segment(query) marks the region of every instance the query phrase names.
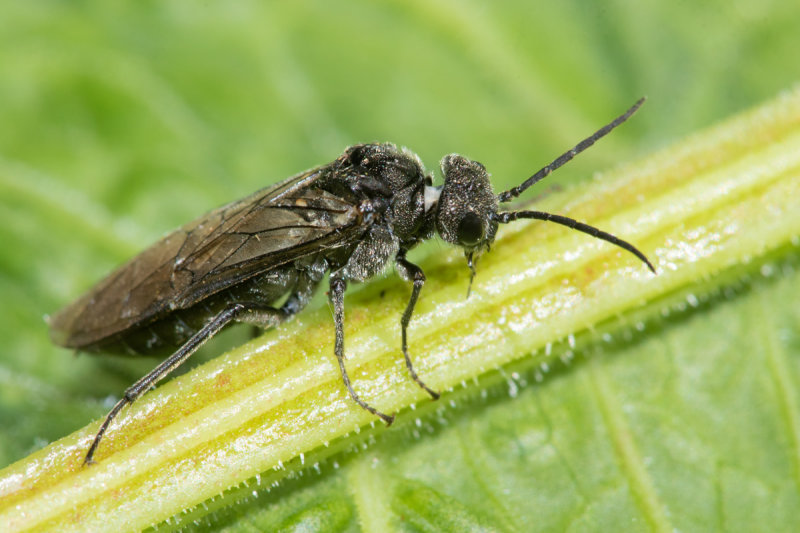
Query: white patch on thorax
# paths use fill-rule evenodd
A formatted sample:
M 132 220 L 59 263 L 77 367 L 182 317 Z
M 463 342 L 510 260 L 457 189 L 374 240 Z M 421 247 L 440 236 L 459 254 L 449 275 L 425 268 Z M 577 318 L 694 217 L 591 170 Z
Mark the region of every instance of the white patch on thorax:
M 437 204 L 441 194 L 442 187 L 427 186 L 426 184 L 424 191 L 424 209 L 426 213 L 435 205 Z

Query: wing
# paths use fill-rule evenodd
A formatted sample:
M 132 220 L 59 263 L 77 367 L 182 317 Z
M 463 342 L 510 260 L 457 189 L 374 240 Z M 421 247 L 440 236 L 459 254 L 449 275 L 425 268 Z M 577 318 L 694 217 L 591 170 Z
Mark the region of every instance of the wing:
M 85 295 L 53 316 L 50 321 L 52 341 L 63 346 L 81 348 L 163 316 L 173 310 L 187 308 L 207 297 L 263 272 L 324 249 L 345 246 L 357 238 L 361 231 L 358 211 L 353 204 L 337 196 L 312 186 L 316 181 L 330 173 L 330 164 L 305 172 L 211 212 L 171 233 L 107 277 Z

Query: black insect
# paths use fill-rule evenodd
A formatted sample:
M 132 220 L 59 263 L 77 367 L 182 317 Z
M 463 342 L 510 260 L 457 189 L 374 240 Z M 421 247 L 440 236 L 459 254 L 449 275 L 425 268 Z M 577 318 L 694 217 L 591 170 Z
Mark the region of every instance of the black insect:
M 272 328 L 300 312 L 329 271 L 329 297 L 334 309 L 335 353 L 346 389 L 357 404 L 390 424 L 395 418 L 379 411 L 362 400 L 351 386 L 344 362 L 344 295 L 348 282 L 362 282 L 379 273 L 392 259 L 400 276 L 414 285 L 401 322 L 402 350 L 411 378 L 435 400 L 439 395 L 417 376 L 407 349 L 407 329 L 425 279 L 422 269 L 405 258 L 409 249 L 438 233 L 445 241 L 463 247 L 473 280 L 475 258 L 492 244 L 499 225 L 523 218 L 551 221 L 610 242 L 636 255 L 655 273 L 652 263 L 631 244 L 593 227 L 562 216 L 536 211 L 498 212 L 499 205 L 513 199 L 622 123 L 638 109 L 643 100 L 513 189 L 494 195 L 485 166 L 453 153 L 440 161 L 445 184 L 436 188 L 416 154 L 386 143 L 354 145 L 332 162 L 307 171 L 211 212 L 170 234 L 104 279 L 93 289 L 50 319 L 51 335 L 56 344 L 85 351 L 145 354 L 173 353 L 149 373 L 128 388 L 101 425 L 84 459 L 90 464 L 107 427 L 124 406 L 131 403 L 185 361 L 204 342 L 232 322 L 242 322 Z M 274 304 L 286 295 L 287 299 L 278 308 Z

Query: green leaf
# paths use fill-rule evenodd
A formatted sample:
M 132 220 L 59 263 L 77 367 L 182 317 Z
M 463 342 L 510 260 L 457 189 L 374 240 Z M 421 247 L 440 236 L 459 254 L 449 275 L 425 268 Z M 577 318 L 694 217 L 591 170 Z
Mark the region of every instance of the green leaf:
M 443 154 L 458 150 L 487 164 L 498 191 L 519 181 L 646 93 L 650 100 L 634 119 L 547 181 L 562 185 L 779 93 L 800 75 L 794 56 L 800 8 L 786 4 L 620 5 L 507 3 L 495 6 L 461 3 L 214 5 L 87 2 L 80 6 L 17 3 L 0 8 L 0 113 L 7 127 L 0 129 L 0 407 L 0 465 L 17 461 L 0 472 L 0 529 L 140 529 L 150 525 L 237 530 L 313 529 L 318 530 L 795 530 L 800 499 L 800 419 L 797 387 L 800 319 L 797 239 L 800 234 L 800 92 L 791 90 L 759 108 L 591 181 L 541 198 L 536 207 L 573 216 L 633 241 L 658 263 L 656 278 L 627 254 L 577 233 L 539 223 L 510 225 L 481 262 L 471 298 L 465 299 L 468 274 L 460 256 L 433 242 L 416 255 L 429 277 L 410 331 L 412 357 L 425 380 L 446 393 L 433 403 L 409 380 L 399 353 L 399 317 L 410 289 L 390 275 L 347 294 L 347 358 L 357 391 L 381 409 L 401 412 L 395 427 L 386 430 L 348 400 L 332 356 L 332 324 L 323 297 L 297 320 L 212 360 L 144 396 L 113 425 L 92 469 L 79 468 L 97 422 L 44 447 L 105 413 L 121 391 L 155 363 L 71 356 L 50 346 L 42 319 L 161 234 L 207 209 L 335 156 L 350 142 L 392 140 L 417 150 L 430 167 Z M 244 332 L 231 332 L 207 348 L 206 360 L 239 343 Z

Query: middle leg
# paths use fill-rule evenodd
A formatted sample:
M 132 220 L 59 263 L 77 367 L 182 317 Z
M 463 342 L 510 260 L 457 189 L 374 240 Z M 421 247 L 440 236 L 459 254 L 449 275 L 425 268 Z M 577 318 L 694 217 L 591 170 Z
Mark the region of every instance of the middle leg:
M 335 339 L 335 354 L 337 358 L 344 383 L 352 399 L 361 407 L 374 415 L 379 417 L 389 426 L 394 420 L 394 416 L 384 414 L 368 404 L 357 395 L 352 386 L 344 363 L 344 333 L 343 329 L 344 319 L 344 294 L 347 284 L 345 280 L 334 273 L 330 278 L 330 287 L 329 298 L 334 307 Z
M 407 368 L 413 380 L 435 400 L 439 398 L 440 394 L 427 386 L 418 376 L 414 368 L 408 352 L 407 341 L 407 330 L 412 317 L 414 308 L 426 278 L 421 268 L 417 265 L 407 260 L 405 256 L 405 250 L 401 250 L 397 255 L 396 260 L 396 264 L 399 275 L 405 280 L 413 282 L 413 286 L 412 293 L 401 320 L 402 350 Z

